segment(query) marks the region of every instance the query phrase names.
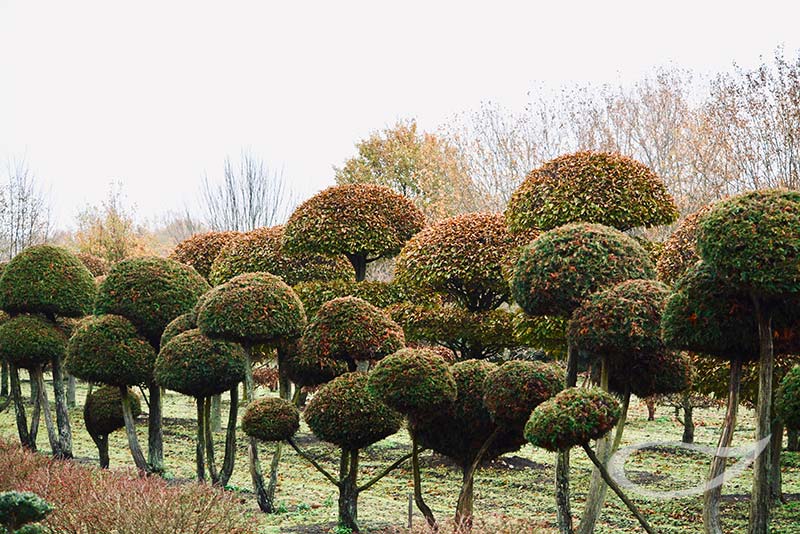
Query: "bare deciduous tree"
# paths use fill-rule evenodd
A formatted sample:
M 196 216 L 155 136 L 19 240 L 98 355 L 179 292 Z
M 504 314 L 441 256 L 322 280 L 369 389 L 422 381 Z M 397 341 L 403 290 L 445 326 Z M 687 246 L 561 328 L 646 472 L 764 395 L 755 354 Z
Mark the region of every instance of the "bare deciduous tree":
M 6 164 L 7 180 L 0 191 L 0 244 L 3 258 L 8 260 L 27 247 L 46 242 L 50 236 L 51 228 L 50 205 L 48 197 L 41 190 L 35 174 L 31 170 L 24 158 L 20 160 L 9 160 Z

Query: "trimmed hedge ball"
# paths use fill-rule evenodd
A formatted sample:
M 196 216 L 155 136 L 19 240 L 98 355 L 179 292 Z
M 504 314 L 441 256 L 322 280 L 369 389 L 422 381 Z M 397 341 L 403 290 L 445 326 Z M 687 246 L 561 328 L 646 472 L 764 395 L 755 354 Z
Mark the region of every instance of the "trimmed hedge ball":
M 651 279 L 655 277 L 654 268 L 646 252 L 634 239 L 612 228 L 598 225 L 579 223 L 561 227 L 543 234 L 524 249 L 515 267 L 511 283 L 511 290 L 515 301 L 530 315 L 569 316 L 588 295 L 630 279 Z
M 314 434 L 320 439 L 334 444 L 346 450 L 357 450 L 377 442 L 395 433 L 399 430 L 403 420 L 401 414 L 390 408 L 377 396 L 367 390 L 368 377 L 366 373 L 355 372 L 345 374 L 322 386 L 308 403 L 304 413 L 305 420 Z
M 78 317 L 90 313 L 96 293 L 95 283 L 91 274 L 81 261 L 66 249 L 49 245 L 39 245 L 25 249 L 11 260 L 0 278 L 0 308 L 11 314 L 22 313 L 38 313 L 71 317 Z
M 69 373 L 85 381 L 118 386 L 130 386 L 150 383 L 152 379 L 156 353 L 152 345 L 140 335 L 134 325 L 124 317 L 116 315 L 104 315 L 85 318 L 70 339 L 67 348 L 66 368 Z
M 800 430 L 800 366 L 795 366 L 786 374 L 781 382 L 776 398 L 775 411 L 788 429 Z
M 524 433 L 527 440 L 534 445 L 553 452 L 567 450 L 573 447 L 587 444 L 592 440 L 600 438 L 613 429 L 620 417 L 621 409 L 617 400 L 611 395 L 598 388 L 570 388 L 561 392 L 551 399 L 539 405 L 532 413 L 525 427 Z
M 321 358 L 327 358 L 348 361 L 378 360 L 404 347 L 405 340 L 402 328 L 389 317 L 387 313 L 363 300 L 353 297 L 344 297 L 330 301 L 322 306 L 308 326 L 303 336 L 303 344 L 304 350 Z
M 89 253 L 78 253 L 76 256 L 90 272 L 93 277 L 99 277 L 107 274 L 109 267 L 109 262 L 105 259 Z
M 510 199 L 506 213 L 508 224 L 513 232 L 531 228 L 550 230 L 559 226 L 576 222 L 587 222 L 607 225 L 624 231 L 636 227 L 650 227 L 670 224 L 678 219 L 679 213 L 675 201 L 667 191 L 664 182 L 647 166 L 633 159 L 617 153 L 583 151 L 558 157 L 531 171 Z
M 209 397 L 230 390 L 245 379 L 246 354 L 240 344 L 221 340 L 214 340 L 202 334 L 197 328 L 178 334 L 162 347 L 154 365 L 154 375 L 157 383 L 161 386 L 174 391 L 197 398 Z
M 0 358 L 5 360 L 19 368 L 31 369 L 48 364 L 54 359 L 64 357 L 68 338 L 56 325 L 41 316 L 33 315 L 18 315 L 0 325 Z
M 197 328 L 195 311 L 193 311 L 182 315 L 181 315 L 172 320 L 165 328 L 160 341 L 160 346 L 162 347 L 168 343 L 171 339 L 180 334 L 187 331 L 192 330 Z
M 711 210 L 713 205 L 709 204 L 686 217 L 666 241 L 656 263 L 656 269 L 659 280 L 669 285 L 673 285 L 700 259 L 697 250 L 697 242 L 698 226 L 700 219 Z
M 124 316 L 136 326 L 142 336 L 158 347 L 164 329 L 173 319 L 192 310 L 199 297 L 209 289 L 207 282 L 192 268 L 172 260 L 155 257 L 143 257 L 124 260 L 114 265 L 106 278 L 99 287 L 95 310 L 96 314 L 112 314 Z
M 274 442 L 281 441 L 291 438 L 298 430 L 300 425 L 299 410 L 290 402 L 281 398 L 269 397 L 264 397 L 255 400 L 249 404 L 242 419 L 242 429 L 246 435 L 265 442 Z
M 457 395 L 455 380 L 450 370 L 448 363 L 432 350 L 420 348 L 414 349 L 406 348 L 398 351 L 381 360 L 369 374 L 368 388 L 370 392 L 380 397 L 389 406 L 404 414 L 421 414 L 433 412 L 454 401 Z
M 346 255 L 363 254 L 370 258 L 393 256 L 399 253 L 406 241 L 425 226 L 425 217 L 410 200 L 386 187 L 369 184 L 351 184 L 331 187 L 306 200 L 293 212 L 285 228 L 284 242 L 289 252 L 313 252 L 325 254 L 342 254 Z
M 193 235 L 180 242 L 170 254 L 168 258 L 192 267 L 204 278 L 208 281 L 212 265 L 222 249 L 242 233 L 235 231 L 212 231 Z
M 552 364 L 532 361 L 510 361 L 489 372 L 485 385 L 484 404 L 496 423 L 503 426 L 517 426 L 521 427 L 525 424 L 534 408 L 556 394 L 564 388 L 565 380 L 565 372 L 560 368 Z
M 284 226 L 278 226 L 269 228 L 259 228 L 238 236 L 226 245 L 219 253 L 210 269 L 209 279 L 212 285 L 219 285 L 238 275 L 250 272 L 268 272 L 281 278 L 289 285 L 293 286 L 298 283 L 316 280 L 326 281 L 337 280 L 354 280 L 352 267 L 343 255 L 326 255 L 314 253 L 303 253 L 287 254 L 283 245 Z
M 282 364 L 290 380 L 300 386 L 315 386 L 329 382 L 335 378 L 348 372 L 348 366 L 346 362 L 322 356 L 314 351 L 305 350 L 301 339 L 285 348 L 285 352 Z
M 747 193 L 719 202 L 700 220 L 697 242 L 699 254 L 708 265 L 716 270 L 721 277 L 746 290 L 753 291 L 763 296 L 777 296 L 800 292 L 800 192 L 784 190 L 762 190 Z
M 238 276 L 208 292 L 201 300 L 197 314 L 197 325 L 205 335 L 251 344 L 268 344 L 296 339 L 301 335 L 306 324 L 306 316 L 301 302 L 294 291 L 278 277 L 267 273 L 249 273 Z
M 118 429 L 124 428 L 124 421 L 121 403 L 121 393 L 119 387 L 113 386 L 103 386 L 93 390 L 86 400 L 83 413 L 86 429 L 91 435 L 100 436 L 107 435 Z M 131 401 L 131 407 L 134 419 L 141 414 L 141 405 L 139 396 L 131 390 L 128 390 L 128 395 Z

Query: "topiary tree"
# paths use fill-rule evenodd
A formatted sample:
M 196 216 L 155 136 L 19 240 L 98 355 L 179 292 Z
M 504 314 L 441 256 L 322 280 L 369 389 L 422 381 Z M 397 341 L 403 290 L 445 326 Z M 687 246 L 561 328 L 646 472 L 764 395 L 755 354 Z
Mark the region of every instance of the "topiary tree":
M 710 211 L 712 205 L 708 204 L 685 218 L 665 242 L 656 262 L 657 279 L 671 286 L 675 285 L 682 276 L 700 259 L 697 250 L 697 234 L 698 224 L 701 218 Z
M 177 317 L 192 310 L 200 296 L 210 288 L 207 282 L 192 268 L 172 260 L 154 257 L 142 257 L 124 260 L 114 265 L 99 287 L 95 307 L 95 314 L 113 314 L 125 317 L 135 326 L 139 334 L 149 341 L 155 350 L 159 350 L 162 335 L 167 325 Z M 146 382 L 149 394 L 148 437 L 148 462 L 152 471 L 163 472 L 162 407 L 161 390 L 151 375 Z
M 107 275 L 109 267 L 108 262 L 103 258 L 87 253 L 78 253 L 76 256 L 96 279 L 96 277 Z
M 51 325 L 60 318 L 79 317 L 89 313 L 96 291 L 93 277 L 78 258 L 65 249 L 48 245 L 40 245 L 25 249 L 10 261 L 0 277 L 0 308 L 12 316 L 20 314 L 42 314 Z M 72 457 L 72 438 L 62 366 L 63 351 L 51 353 L 54 358 L 49 361 L 52 371 L 58 433 L 58 445 L 53 451 L 57 456 Z M 27 424 L 22 400 L 18 390 L 19 379 L 17 370 L 12 366 L 10 370 L 11 380 L 18 385 L 13 387 L 20 439 L 25 443 L 23 427 Z M 50 415 L 45 411 L 46 423 Z
M 608 486 L 612 488 L 637 519 L 644 530 L 650 534 L 655 532 L 633 503 L 627 497 L 609 474 L 603 462 L 599 459 L 590 446 L 588 442 L 601 438 L 610 432 L 617 423 L 621 412 L 619 404 L 611 395 L 599 388 L 568 388 L 541 404 L 532 412 L 524 430 L 526 439 L 534 445 L 554 452 L 567 450 L 575 446 L 581 446 L 602 475 Z
M 26 492 L 9 491 L 0 493 L 0 525 L 7 534 L 39 534 L 45 531 L 40 526 L 32 524 L 42 520 L 55 509 L 49 503 L 34 493 Z
M 290 254 L 283 247 L 284 226 L 276 226 L 269 228 L 259 228 L 240 235 L 230 241 L 219 253 L 210 269 L 209 281 L 214 285 L 219 285 L 238 275 L 250 272 L 267 272 L 278 276 L 291 286 L 304 282 L 314 281 L 353 280 L 352 268 L 343 256 L 303 252 Z
M 103 386 L 91 392 L 86 399 L 83 412 L 85 427 L 98 449 L 100 466 L 105 469 L 109 467 L 108 436 L 111 432 L 125 427 L 125 423 L 122 408 L 122 396 L 118 387 L 112 386 Z M 131 403 L 131 410 L 133 418 L 139 417 L 141 410 L 140 398 L 129 389 L 127 395 Z
M 285 227 L 284 243 L 288 252 L 312 252 L 324 254 L 342 254 L 346 256 L 354 268 L 357 282 L 365 279 L 367 264 L 380 258 L 393 256 L 399 253 L 406 241 L 423 228 L 425 221 L 424 216 L 408 199 L 386 187 L 366 184 L 353 184 L 330 187 L 304 202 L 294 211 Z
M 176 335 L 163 345 L 155 362 L 154 375 L 157 383 L 161 386 L 195 398 L 197 407 L 197 427 L 196 460 L 198 481 L 205 481 L 206 459 L 210 478 L 214 484 L 225 486 L 233 472 L 235 456 L 235 423 L 237 416 L 238 384 L 245 379 L 246 354 L 239 344 L 222 340 L 214 340 L 204 335 L 197 328 Z M 232 396 L 229 429 L 222 470 L 218 473 L 215 465 L 213 436 L 210 423 L 211 397 L 230 390 Z
M 293 288 L 303 303 L 309 319 L 313 318 L 322 305 L 333 299 L 350 296 L 362 299 L 379 308 L 388 308 L 396 304 L 408 302 L 431 304 L 438 302 L 436 296 L 429 293 L 421 292 L 392 282 L 388 283 L 380 281 L 366 280 L 360 282 L 341 280 L 334 280 L 326 282 L 317 281 L 297 283 Z
M 170 253 L 169 258 L 192 267 L 204 278 L 208 280 L 213 263 L 223 248 L 242 234 L 235 231 L 213 231 L 193 235 L 177 244 L 174 250 Z
M 679 213 L 674 200 L 668 192 L 662 180 L 647 166 L 628 157 L 613 153 L 584 151 L 558 157 L 531 171 L 510 199 L 506 212 L 506 218 L 512 233 L 527 229 L 550 230 L 566 224 L 578 222 L 597 223 L 623 230 L 639 227 L 649 227 L 669 224 L 677 220 Z
M 772 325 L 775 307 L 800 293 L 800 193 L 781 190 L 770 190 L 746 193 L 718 203 L 699 222 L 698 251 L 705 262 L 736 289 L 751 297 L 758 325 L 760 378 L 757 411 L 757 439 L 762 440 L 769 436 L 772 405 L 774 354 Z M 755 458 L 753 491 L 750 510 L 749 534 L 762 534 L 768 531 L 770 497 L 770 453 L 766 452 Z

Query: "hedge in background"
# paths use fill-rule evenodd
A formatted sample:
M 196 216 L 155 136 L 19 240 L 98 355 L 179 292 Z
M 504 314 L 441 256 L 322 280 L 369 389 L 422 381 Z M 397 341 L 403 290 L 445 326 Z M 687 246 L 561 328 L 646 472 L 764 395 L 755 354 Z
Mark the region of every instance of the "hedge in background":
M 193 235 L 178 244 L 168 257 L 173 260 L 192 267 L 204 278 L 208 281 L 212 264 L 222 249 L 241 234 L 235 231 L 213 231 Z
M 340 280 L 327 281 L 301 282 L 293 288 L 303 303 L 308 317 L 312 318 L 323 304 L 333 299 L 350 296 L 362 299 L 379 308 L 387 308 L 392 305 L 404 302 L 429 303 L 436 301 L 435 297 L 429 293 L 402 286 L 397 283 L 367 280 L 359 282 Z
M 656 263 L 656 269 L 659 279 L 669 285 L 673 285 L 700 259 L 697 250 L 697 234 L 699 220 L 712 209 L 710 204 L 685 218 L 664 244 L 663 249 Z
M 97 277 L 106 275 L 109 268 L 109 262 L 103 258 L 87 253 L 79 253 L 75 255 L 84 265 L 95 278 Z

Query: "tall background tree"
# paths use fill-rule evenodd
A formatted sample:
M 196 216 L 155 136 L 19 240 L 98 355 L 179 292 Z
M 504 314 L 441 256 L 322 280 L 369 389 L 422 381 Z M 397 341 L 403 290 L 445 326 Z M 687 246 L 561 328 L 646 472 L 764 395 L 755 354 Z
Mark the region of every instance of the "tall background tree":
M 39 180 L 25 159 L 11 159 L 6 162 L 6 177 L 0 188 L 0 258 L 7 261 L 27 247 L 47 242 L 52 230 L 50 200 L 41 188 Z

